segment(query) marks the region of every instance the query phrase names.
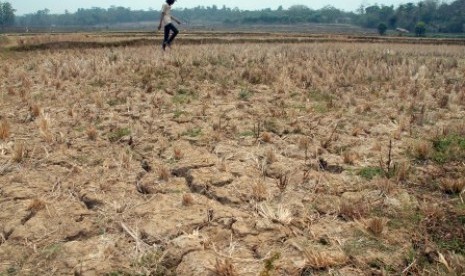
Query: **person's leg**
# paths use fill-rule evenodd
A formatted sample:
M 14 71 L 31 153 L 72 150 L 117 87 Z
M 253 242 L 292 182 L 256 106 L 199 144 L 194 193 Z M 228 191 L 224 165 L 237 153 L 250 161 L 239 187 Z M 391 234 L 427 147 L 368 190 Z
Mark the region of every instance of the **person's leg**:
M 170 45 L 178 34 L 179 32 L 177 28 L 172 24 L 169 24 L 170 26 L 171 31 L 173 32 L 167 43 L 169 44 L 167 45 Z
M 164 36 L 163 45 L 163 49 L 165 49 L 167 44 L 168 44 L 170 31 L 170 25 L 173 25 L 171 24 L 167 24 L 164 28 Z

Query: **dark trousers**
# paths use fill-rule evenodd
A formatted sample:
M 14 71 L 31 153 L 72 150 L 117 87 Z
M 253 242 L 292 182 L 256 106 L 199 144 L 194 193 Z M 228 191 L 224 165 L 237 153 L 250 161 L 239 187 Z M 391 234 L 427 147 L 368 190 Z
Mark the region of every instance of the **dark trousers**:
M 164 28 L 164 44 L 168 44 L 168 45 L 172 43 L 172 42 L 179 32 L 177 28 L 171 23 L 168 23 Z M 171 37 L 170 35 L 170 31 L 172 31 Z

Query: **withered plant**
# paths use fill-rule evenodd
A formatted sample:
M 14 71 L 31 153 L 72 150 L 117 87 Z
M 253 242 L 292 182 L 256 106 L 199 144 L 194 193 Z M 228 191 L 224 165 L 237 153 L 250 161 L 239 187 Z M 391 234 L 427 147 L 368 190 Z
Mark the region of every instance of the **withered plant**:
M 0 139 L 5 140 L 10 137 L 10 124 L 5 120 L 1 120 L 0 123 Z
M 316 250 L 311 250 L 305 249 L 304 252 L 306 259 L 305 265 L 303 269 L 304 270 L 309 267 L 315 269 L 326 269 L 335 266 L 342 265 L 348 262 L 349 258 L 342 252 L 331 252 Z
M 266 143 L 271 143 L 272 139 L 272 137 L 270 133 L 268 132 L 263 132 L 261 135 L 261 140 Z
M 356 160 L 357 160 L 358 156 L 355 152 L 348 150 L 347 150 L 343 152 L 343 159 L 344 163 L 350 165 L 354 165 Z
M 458 179 L 449 178 L 445 178 L 440 181 L 440 186 L 442 190 L 446 193 L 453 194 L 458 194 L 462 193 L 465 189 L 465 180 L 464 178 Z
M 182 205 L 185 206 L 190 206 L 194 204 L 194 199 L 192 195 L 190 194 L 184 194 L 182 198 Z
M 376 218 L 372 218 L 368 221 L 367 226 L 366 226 L 369 231 L 376 236 L 381 236 L 385 230 L 385 228 L 387 223 L 386 219 L 382 218 L 374 217 Z
M 252 189 L 252 197 L 255 201 L 260 202 L 266 200 L 268 196 L 268 194 L 266 186 L 263 180 L 261 179 L 260 179 L 253 184 Z
M 305 156 L 305 161 L 309 160 L 308 159 L 308 153 L 310 145 L 310 138 L 308 137 L 302 137 L 299 139 L 298 146 L 300 150 L 304 150 Z
M 239 274 L 237 273 L 235 268 L 231 260 L 232 259 L 226 259 L 222 261 L 221 261 L 217 259 L 216 262 L 215 266 L 212 272 L 213 272 L 214 275 L 219 276 L 239 276 Z
M 289 177 L 290 173 L 282 173 L 277 181 L 277 186 L 282 194 L 283 193 L 284 193 L 287 188 L 289 184 Z
M 50 128 L 51 126 L 51 120 L 49 115 L 48 114 L 40 116 L 37 122 L 39 129 L 41 135 L 43 139 L 49 143 L 51 143 L 53 140 L 53 135 Z
M 413 146 L 413 151 L 414 157 L 418 159 L 423 161 L 428 159 L 430 156 L 433 150 L 432 145 L 430 142 L 424 141 L 417 141 Z
M 98 134 L 97 130 L 94 126 L 90 126 L 86 131 L 88 139 L 93 141 L 96 140 Z
M 272 148 L 268 148 L 265 153 L 265 157 L 268 164 L 271 164 L 277 161 L 278 159 L 273 149 Z
M 26 156 L 27 158 L 27 150 L 26 145 L 22 142 L 16 142 L 13 149 L 13 153 L 12 157 L 13 161 L 19 163 L 23 161 Z
M 168 181 L 170 177 L 171 173 L 169 169 L 165 166 L 161 165 L 158 169 L 158 178 L 159 180 Z
M 361 218 L 365 216 L 368 212 L 369 207 L 368 206 L 367 202 L 366 202 L 362 199 L 354 201 L 345 200 L 342 200 L 340 204 L 339 216 L 340 216 L 346 220 L 360 219 Z
M 34 104 L 30 106 L 30 110 L 32 115 L 34 118 L 38 118 L 42 113 L 40 106 L 38 104 Z
M 184 153 L 183 153 L 181 148 L 177 147 L 174 147 L 173 149 L 174 159 L 176 160 L 180 160 L 184 157 Z

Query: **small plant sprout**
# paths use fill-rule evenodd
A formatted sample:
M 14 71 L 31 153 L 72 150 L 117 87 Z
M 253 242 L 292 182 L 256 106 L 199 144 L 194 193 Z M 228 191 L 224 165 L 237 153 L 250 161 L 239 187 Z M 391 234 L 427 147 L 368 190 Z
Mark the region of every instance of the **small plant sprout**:
M 281 174 L 277 182 L 277 185 L 281 193 L 284 193 L 287 188 L 289 184 L 289 177 L 290 173 L 289 172 Z

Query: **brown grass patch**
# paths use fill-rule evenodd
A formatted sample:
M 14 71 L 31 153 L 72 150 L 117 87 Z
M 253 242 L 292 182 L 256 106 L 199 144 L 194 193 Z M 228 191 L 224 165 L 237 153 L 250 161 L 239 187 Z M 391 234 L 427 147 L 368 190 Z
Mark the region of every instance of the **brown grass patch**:
M 97 137 L 98 133 L 96 128 L 94 126 L 90 126 L 92 127 L 89 127 L 86 131 L 87 136 L 89 140 L 95 141 Z
M 192 195 L 190 194 L 184 194 L 182 200 L 182 205 L 185 206 L 190 206 L 194 204 L 194 199 Z
M 440 186 L 442 190 L 446 193 L 453 194 L 457 194 L 462 193 L 465 189 L 465 179 L 457 179 L 445 178 L 440 181 Z
M 363 199 L 355 201 L 350 201 L 346 200 L 341 202 L 340 206 L 339 215 L 340 216 L 346 220 L 348 220 L 359 219 L 363 217 L 367 214 L 369 210 L 368 205 Z
M 16 142 L 13 149 L 13 154 L 12 159 L 13 161 L 19 163 L 23 161 L 23 160 L 27 155 L 27 149 L 25 144 L 21 142 Z
M 303 270 L 309 267 L 315 269 L 324 269 L 345 264 L 350 260 L 343 252 L 331 252 L 315 250 L 309 250 L 307 249 L 303 251 L 306 258 L 305 268 L 304 266 Z
M 268 198 L 268 194 L 266 186 L 263 180 L 259 180 L 255 182 L 252 187 L 252 198 L 258 202 L 260 202 L 265 200 Z
M 183 153 L 181 148 L 177 147 L 173 148 L 174 159 L 176 160 L 180 160 L 184 157 L 184 153 Z
M 358 155 L 355 153 L 351 151 L 344 151 L 343 154 L 343 159 L 344 163 L 350 165 L 354 165 L 356 160 L 358 159 Z
M 424 141 L 419 141 L 413 145 L 413 153 L 415 158 L 419 160 L 427 160 L 430 156 L 433 150 L 432 145 L 430 142 Z
M 387 222 L 384 218 L 379 218 L 375 217 L 370 219 L 367 224 L 367 229 L 373 234 L 378 237 L 382 235 L 385 230 L 385 229 Z
M 159 180 L 168 181 L 171 175 L 171 173 L 169 169 L 165 166 L 161 165 L 163 166 L 159 166 L 158 171 L 158 178 Z
M 31 212 L 36 213 L 41 210 L 44 209 L 46 204 L 41 200 L 37 199 L 35 199 L 28 205 L 27 210 Z
M 219 276 L 239 276 L 239 274 L 237 273 L 235 268 L 231 260 L 229 258 L 222 261 L 218 260 L 216 260 L 216 263 L 213 271 L 212 271 L 214 275 Z

